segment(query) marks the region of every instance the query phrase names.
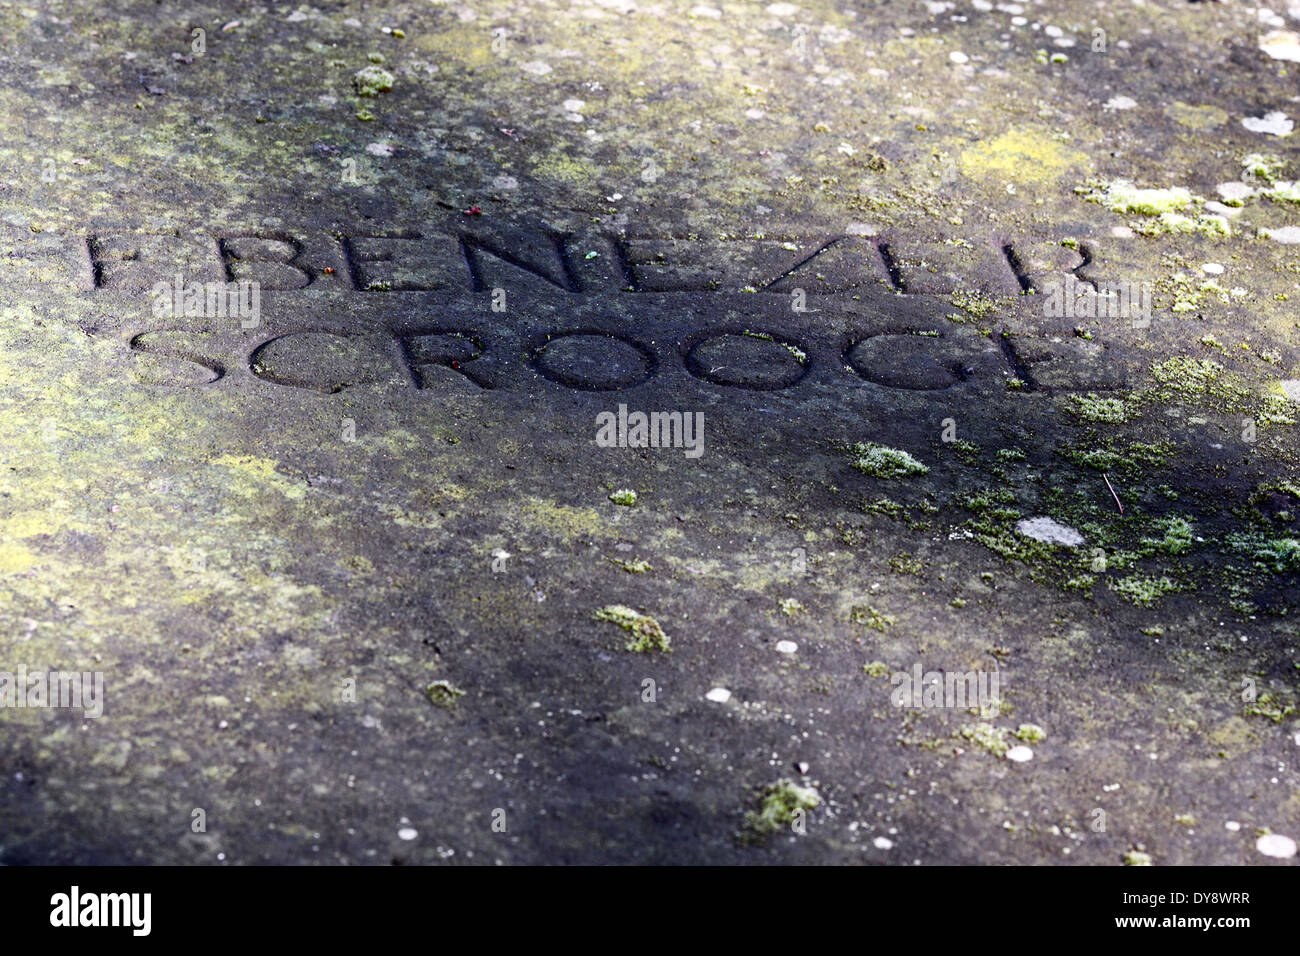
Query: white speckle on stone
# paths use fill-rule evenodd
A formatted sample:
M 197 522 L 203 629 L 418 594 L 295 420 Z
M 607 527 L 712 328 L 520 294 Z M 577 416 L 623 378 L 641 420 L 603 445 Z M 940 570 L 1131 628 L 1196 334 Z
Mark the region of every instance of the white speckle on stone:
M 722 11 L 715 7 L 704 5 L 697 5 L 689 10 L 689 15 L 695 17 L 702 17 L 716 19 L 721 19 L 722 15 Z
M 1272 58 L 1294 62 L 1300 62 L 1300 33 L 1283 30 L 1274 30 L 1261 37 L 1259 43 L 1259 48 Z
M 1063 30 L 1059 27 L 1052 25 L 1048 25 L 1043 29 L 1044 34 L 1050 37 L 1059 37 L 1063 35 Z
M 1214 262 L 1209 262 L 1202 264 L 1201 269 L 1204 273 L 1212 275 L 1219 275 L 1224 274 L 1225 268 L 1222 264 Z
M 568 99 L 563 102 L 563 110 L 567 113 L 580 113 L 585 105 L 585 101 L 578 99 Z
M 798 12 L 799 7 L 791 3 L 779 2 L 771 4 L 766 7 L 767 12 L 776 17 L 786 17 L 791 16 Z
M 752 108 L 745 111 L 745 116 L 750 119 L 761 119 L 766 115 L 764 110 L 757 108 Z
M 1294 402 L 1300 403 L 1300 380 L 1281 380 L 1279 384 L 1286 397 Z M 1300 744 L 1300 734 L 1297 734 L 1296 739 L 1297 743 Z
M 416 839 L 418 835 L 418 831 L 416 829 L 409 827 L 404 827 L 398 830 L 398 838 L 404 841 L 411 841 Z
M 1286 226 L 1276 229 L 1265 229 L 1261 230 L 1261 235 L 1274 241 L 1285 244 L 1300 244 L 1300 227 L 1294 226 Z
M 718 703 L 725 703 L 729 701 L 732 695 L 728 689 L 721 687 L 714 687 L 706 694 L 706 698 L 710 701 Z
M 1292 838 L 1279 834 L 1270 833 L 1258 838 L 1256 842 L 1256 849 L 1263 855 L 1275 858 L 1286 859 L 1295 857 L 1297 853 L 1297 844 Z
M 306 13 L 300 10 L 297 10 L 287 16 L 286 22 L 294 23 L 306 20 L 308 17 Z
M 1247 117 L 1242 119 L 1242 125 L 1249 131 L 1269 134 L 1282 137 L 1290 135 L 1294 128 L 1294 123 L 1284 113 L 1277 111 L 1267 113 L 1261 117 Z
M 777 643 L 775 647 L 779 653 L 788 654 L 792 654 L 796 653 L 798 646 L 795 642 L 787 640 L 782 640 Z
M 1133 230 L 1127 226 L 1112 226 L 1110 230 L 1111 236 L 1117 238 L 1130 238 L 1134 236 Z
M 1217 185 L 1216 190 L 1222 199 L 1229 202 L 1242 201 L 1254 195 L 1255 191 L 1250 185 L 1240 181 L 1228 181 Z
M 876 848 L 883 850 L 890 850 L 894 845 L 892 841 L 885 837 L 881 836 L 874 839 L 873 844 Z
M 1130 97 L 1121 95 L 1110 98 L 1104 105 L 1104 109 L 1117 110 L 1127 110 L 1136 107 L 1137 102 Z
M 1049 517 L 1041 516 L 1020 520 L 1016 526 L 1016 530 L 1023 535 L 1042 542 L 1070 547 L 1076 547 L 1084 543 L 1084 538 L 1077 530 L 1057 522 Z
M 492 181 L 492 185 L 494 189 L 502 191 L 511 191 L 517 189 L 519 184 L 516 178 L 508 175 L 502 175 L 495 177 Z
M 1239 207 L 1229 207 L 1217 201 L 1209 201 L 1205 203 L 1204 208 L 1206 212 L 1225 217 L 1233 217 L 1239 215 L 1243 210 Z
M 1225 827 L 1228 831 L 1233 832 L 1239 831 L 1241 827 L 1240 823 L 1233 821 L 1225 821 Z
M 1033 758 L 1033 753 L 1032 749 L 1024 745 L 1018 745 L 1009 749 L 1006 754 L 1006 758 L 1014 762 L 1027 762 Z
M 552 67 L 547 63 L 540 61 L 530 61 L 520 66 L 524 71 L 539 76 L 543 76 L 552 72 Z
M 969 61 L 969 57 L 964 53 L 960 51 L 953 51 L 949 53 L 948 57 L 951 62 L 958 64 L 964 64 Z
M 366 152 L 372 155 L 384 157 L 393 155 L 394 149 L 393 144 L 386 142 L 374 142 L 366 145 Z

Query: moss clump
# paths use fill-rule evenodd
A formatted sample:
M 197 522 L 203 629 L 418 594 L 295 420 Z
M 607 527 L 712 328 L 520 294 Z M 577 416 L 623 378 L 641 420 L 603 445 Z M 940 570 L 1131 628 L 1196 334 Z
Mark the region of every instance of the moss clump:
M 888 677 L 891 672 L 889 666 L 883 662 L 877 660 L 864 665 L 863 670 L 867 675 L 873 678 L 881 678 Z
M 978 446 L 971 442 L 961 439 L 957 439 L 950 443 L 951 448 L 965 461 L 970 464 L 977 464 L 980 451 Z
M 985 320 L 997 314 L 1000 304 L 998 299 L 984 292 L 976 290 L 959 290 L 952 293 L 951 298 L 952 304 L 961 309 L 970 316 L 980 320 Z M 962 315 L 949 315 L 950 319 L 957 322 L 969 321 Z
M 656 620 L 652 617 L 622 605 L 608 605 L 597 610 L 593 616 L 597 620 L 616 624 L 632 635 L 632 639 L 625 645 L 625 650 L 640 653 L 646 653 L 654 651 L 670 652 L 670 640 Z
M 1129 866 L 1150 866 L 1154 864 L 1151 856 L 1143 851 L 1135 850 L 1130 850 L 1125 853 L 1123 859 L 1124 865 Z
M 1297 712 L 1296 705 L 1281 701 L 1268 691 L 1259 695 L 1255 701 L 1248 703 L 1244 710 L 1245 716 L 1256 716 L 1263 717 L 1279 724 Z
M 1269 538 L 1257 532 L 1240 532 L 1228 536 L 1227 541 L 1228 546 L 1235 551 L 1246 554 L 1259 568 L 1274 573 L 1280 573 L 1300 569 L 1300 540 L 1293 538 Z
M 1231 235 L 1231 229 L 1225 217 L 1214 215 L 1201 215 L 1193 217 L 1177 213 L 1164 213 L 1156 218 L 1138 221 L 1132 225 L 1134 231 L 1145 236 L 1155 236 L 1164 234 L 1197 233 L 1213 237 L 1225 237 Z
M 444 709 L 451 709 L 455 704 L 458 697 L 464 696 L 464 691 L 456 687 L 446 680 L 438 680 L 429 684 L 426 688 L 426 696 L 434 705 Z
M 376 97 L 381 93 L 386 93 L 392 90 L 394 79 L 393 75 L 375 64 L 364 68 L 353 75 L 352 82 L 356 94 L 361 97 Z
M 1133 574 L 1111 584 L 1110 587 L 1123 598 L 1138 606 L 1149 608 L 1154 606 L 1165 594 L 1178 591 L 1179 587 L 1167 577 L 1155 578 Z
M 1195 359 L 1183 356 L 1176 356 L 1162 362 L 1154 363 L 1151 367 L 1152 376 L 1158 385 L 1157 398 L 1166 402 L 1182 401 L 1189 404 L 1211 402 L 1219 403 L 1238 402 L 1249 394 L 1246 389 L 1234 381 L 1222 364 L 1211 359 Z
M 1127 444 L 1122 451 L 1107 447 L 1064 447 L 1058 452 L 1075 464 L 1105 473 L 1121 471 L 1128 473 L 1140 473 L 1142 464 L 1157 466 L 1164 465 L 1173 448 L 1172 444 L 1165 442 L 1153 444 L 1135 442 Z
M 1104 398 L 1092 393 L 1085 395 L 1071 395 L 1072 411 L 1079 417 L 1088 421 L 1115 424 L 1125 423 L 1133 416 L 1133 411 L 1125 400 L 1118 398 Z
M 1007 728 L 997 727 L 985 722 L 965 725 L 959 729 L 958 735 L 972 744 L 979 746 L 998 757 L 1004 757 L 1010 746 L 1007 739 L 1009 734 Z
M 779 603 L 780 611 L 787 616 L 795 616 L 805 611 L 805 608 L 800 601 L 794 598 L 784 598 Z
M 889 559 L 889 565 L 895 573 L 903 575 L 920 575 L 923 569 L 923 563 L 909 552 L 900 552 Z
M 634 560 L 626 560 L 619 562 L 619 566 L 625 571 L 632 574 L 643 574 L 653 571 L 652 565 L 644 559 L 638 559 Z
M 1025 461 L 1027 457 L 1025 452 L 1019 449 L 1012 449 L 1004 448 L 997 451 L 996 456 L 1000 462 L 1009 463 L 1021 462 Z
M 850 621 L 855 624 L 865 626 L 882 632 L 895 623 L 895 617 L 881 612 L 869 605 L 855 605 L 850 612 Z
M 816 809 L 823 802 L 815 789 L 800 786 L 793 780 L 784 778 L 764 788 L 760 808 L 757 812 L 750 811 L 746 816 L 746 826 L 755 833 L 765 835 L 790 825 L 801 815 Z
M 1019 726 L 1015 733 L 1016 738 L 1027 743 L 1036 743 L 1045 739 L 1047 734 L 1039 725 L 1026 723 Z
M 622 506 L 631 507 L 637 504 L 638 498 L 637 494 L 634 490 L 628 489 L 620 489 L 610 493 L 608 497 L 611 502 Z
M 1154 523 L 1158 531 L 1164 533 L 1162 538 L 1143 538 L 1142 543 L 1146 548 L 1147 553 L 1158 551 L 1172 555 L 1182 555 L 1191 551 L 1195 541 L 1192 523 L 1181 516 L 1171 516 L 1158 520 Z
M 864 502 L 861 509 L 865 512 L 889 517 L 900 521 L 905 516 L 905 509 L 903 505 L 886 497 L 882 497 L 872 502 Z
M 865 474 L 884 479 L 890 479 L 927 474 L 930 468 L 911 456 L 908 452 L 873 443 L 857 443 L 849 448 L 854 457 L 852 466 Z
M 1300 204 L 1300 182 L 1284 182 L 1276 185 L 1266 192 L 1267 196 L 1275 201 L 1279 201 Z
M 1278 156 L 1253 153 L 1242 158 L 1242 168 L 1245 178 L 1272 184 L 1280 173 L 1284 163 Z
M 1156 216 L 1184 209 L 1193 202 L 1193 195 L 1184 187 L 1174 187 L 1165 189 L 1153 188 L 1143 189 L 1126 180 L 1115 180 L 1111 182 L 1084 187 L 1084 196 L 1088 201 L 1095 202 L 1114 212 Z

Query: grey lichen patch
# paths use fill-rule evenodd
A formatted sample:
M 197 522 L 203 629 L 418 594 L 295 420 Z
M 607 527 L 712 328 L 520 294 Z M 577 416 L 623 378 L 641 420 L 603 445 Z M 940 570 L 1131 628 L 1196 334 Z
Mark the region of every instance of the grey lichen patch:
M 905 451 L 892 448 L 880 444 L 867 442 L 853 444 L 849 449 L 854 457 L 852 464 L 854 468 L 865 474 L 882 479 L 892 479 L 927 474 L 930 468 Z
M 764 836 L 783 828 L 792 826 L 798 820 L 821 805 L 823 799 L 815 789 L 801 786 L 790 778 L 783 778 L 763 788 L 759 810 L 747 812 L 745 820 L 746 828 L 754 834 Z
M 639 653 L 658 651 L 666 653 L 670 652 L 670 640 L 659 624 L 654 618 L 623 605 L 608 605 L 595 611 L 593 617 L 599 621 L 614 623 L 632 635 L 624 650 Z

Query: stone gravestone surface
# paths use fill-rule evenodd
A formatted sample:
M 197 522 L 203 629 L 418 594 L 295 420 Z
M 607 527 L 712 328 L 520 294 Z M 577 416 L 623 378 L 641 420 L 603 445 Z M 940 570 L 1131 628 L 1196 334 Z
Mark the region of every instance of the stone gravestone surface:
M 21 52 L 4 65 L 0 397 L 6 454 L 0 511 L 3 862 L 1263 863 L 1296 834 L 1297 517 L 1295 255 L 1300 164 L 1285 130 L 1285 28 L 1234 9 L 1160 8 L 934 4 L 853 12 L 823 6 L 454 4 L 170 14 L 123 2 L 113 15 L 0 10 Z

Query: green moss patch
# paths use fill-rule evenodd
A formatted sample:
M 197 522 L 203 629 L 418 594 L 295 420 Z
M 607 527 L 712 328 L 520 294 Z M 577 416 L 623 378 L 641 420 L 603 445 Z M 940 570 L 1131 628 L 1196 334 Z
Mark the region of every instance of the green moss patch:
M 632 635 L 632 639 L 625 645 L 625 650 L 640 653 L 648 653 L 653 651 L 670 652 L 670 640 L 656 620 L 651 616 L 643 614 L 623 605 L 607 605 L 594 612 L 594 618 L 599 621 L 614 623 Z
M 766 835 L 792 825 L 799 816 L 815 810 L 823 801 L 815 789 L 801 786 L 791 779 L 784 778 L 766 787 L 762 792 L 760 808 L 757 812 L 751 811 L 746 816 L 746 827 L 757 835 Z
M 927 474 L 930 469 L 907 452 L 874 443 L 857 443 L 849 448 L 854 457 L 852 464 L 854 468 L 865 474 L 884 479 L 891 479 Z

